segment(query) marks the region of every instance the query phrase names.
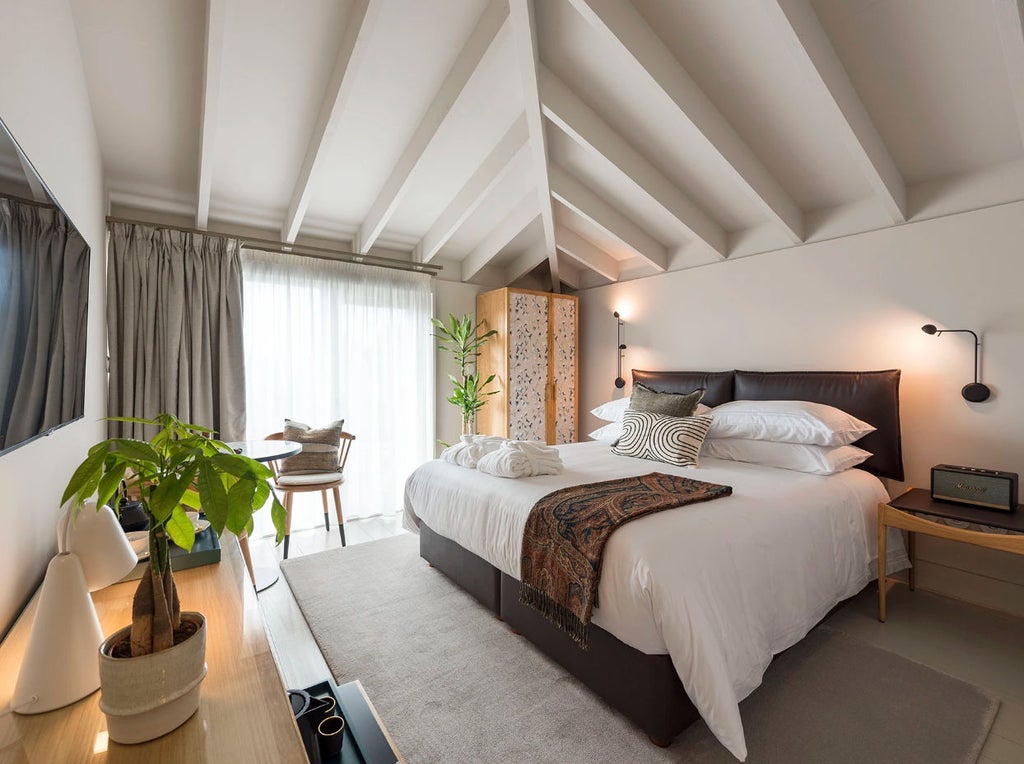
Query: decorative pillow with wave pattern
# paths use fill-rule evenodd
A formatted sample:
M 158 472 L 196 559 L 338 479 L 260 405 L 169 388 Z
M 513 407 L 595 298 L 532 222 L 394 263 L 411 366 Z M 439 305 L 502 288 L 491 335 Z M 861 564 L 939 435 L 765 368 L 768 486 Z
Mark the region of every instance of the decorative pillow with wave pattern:
M 612 447 L 612 453 L 663 462 L 682 467 L 697 467 L 700 450 L 713 421 L 712 415 L 700 415 L 688 417 L 676 417 L 627 409 L 622 421 L 622 433 L 617 444 Z

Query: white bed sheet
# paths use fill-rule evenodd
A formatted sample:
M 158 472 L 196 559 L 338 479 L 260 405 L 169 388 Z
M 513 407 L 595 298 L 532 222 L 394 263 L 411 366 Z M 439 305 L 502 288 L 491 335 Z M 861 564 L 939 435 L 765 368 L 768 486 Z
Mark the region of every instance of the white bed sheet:
M 415 531 L 420 521 L 518 580 L 523 530 L 529 512 L 538 499 L 557 488 L 659 471 L 732 486 L 732 496 L 661 512 L 630 522 L 613 533 L 606 544 L 593 622 L 635 649 L 650 654 L 669 653 L 687 694 L 718 739 L 741 761 L 747 757 L 738 703 L 758 687 L 772 656 L 797 643 L 838 602 L 860 591 L 877 573 L 876 504 L 889 498 L 880 480 L 856 468 L 827 477 L 716 459 L 703 459 L 699 468 L 685 468 L 612 454 L 608 443 L 592 442 L 558 446 L 566 470 L 562 474 L 515 480 L 498 478 L 435 460 L 420 467 L 407 479 L 404 526 Z M 895 530 L 889 538 L 888 568 L 891 573 L 909 566 L 900 534 Z

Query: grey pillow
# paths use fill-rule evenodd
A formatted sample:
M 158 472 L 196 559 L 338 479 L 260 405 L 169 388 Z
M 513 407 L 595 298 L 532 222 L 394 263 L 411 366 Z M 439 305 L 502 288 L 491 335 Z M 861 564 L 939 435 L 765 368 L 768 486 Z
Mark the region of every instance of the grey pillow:
M 693 415 L 705 392 L 704 387 L 689 393 L 669 393 L 657 392 L 640 383 L 635 383 L 631 395 L 629 410 L 678 417 L 689 417 Z
M 302 443 L 302 450 L 299 454 L 283 459 L 280 466 L 280 474 L 284 475 L 309 474 L 334 472 L 338 471 L 338 464 L 341 434 L 343 430 L 344 420 L 337 420 L 322 428 L 314 429 L 303 423 L 285 419 L 284 439 Z
M 611 451 L 616 454 L 663 462 L 682 467 L 697 467 L 700 450 L 712 422 L 710 414 L 682 418 L 636 411 L 628 410 L 624 414 L 622 435 Z

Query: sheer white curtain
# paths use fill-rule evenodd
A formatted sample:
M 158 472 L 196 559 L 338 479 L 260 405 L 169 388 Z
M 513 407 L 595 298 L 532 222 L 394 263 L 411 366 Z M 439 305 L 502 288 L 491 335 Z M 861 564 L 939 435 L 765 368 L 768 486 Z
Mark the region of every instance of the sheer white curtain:
M 242 250 L 245 340 L 247 437 L 255 440 L 282 429 L 285 417 L 317 427 L 343 417 L 345 430 L 356 436 L 345 471 L 342 499 L 346 519 L 401 511 L 404 482 L 411 470 L 433 455 L 433 386 L 432 291 L 428 275 L 298 256 Z M 292 530 L 323 524 L 323 510 L 318 492 L 295 495 Z M 271 533 L 269 512 L 259 512 L 254 535 Z

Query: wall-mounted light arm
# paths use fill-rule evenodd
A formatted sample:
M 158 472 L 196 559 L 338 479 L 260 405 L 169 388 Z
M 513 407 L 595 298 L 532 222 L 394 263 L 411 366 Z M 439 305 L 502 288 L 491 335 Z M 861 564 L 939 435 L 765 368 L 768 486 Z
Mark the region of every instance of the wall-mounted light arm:
M 930 335 L 938 336 L 944 333 L 970 333 L 974 339 L 974 381 L 964 386 L 961 391 L 964 398 L 971 402 L 981 402 L 987 400 L 991 393 L 990 389 L 979 381 L 980 373 L 980 339 L 974 331 L 966 329 L 939 329 L 933 324 L 927 324 L 921 327 L 923 332 Z
M 626 382 L 622 376 L 622 363 L 624 351 L 627 347 L 622 341 L 622 336 L 624 324 L 619 312 L 615 311 L 613 314 L 617 323 L 617 376 L 614 382 L 616 388 L 623 388 Z

